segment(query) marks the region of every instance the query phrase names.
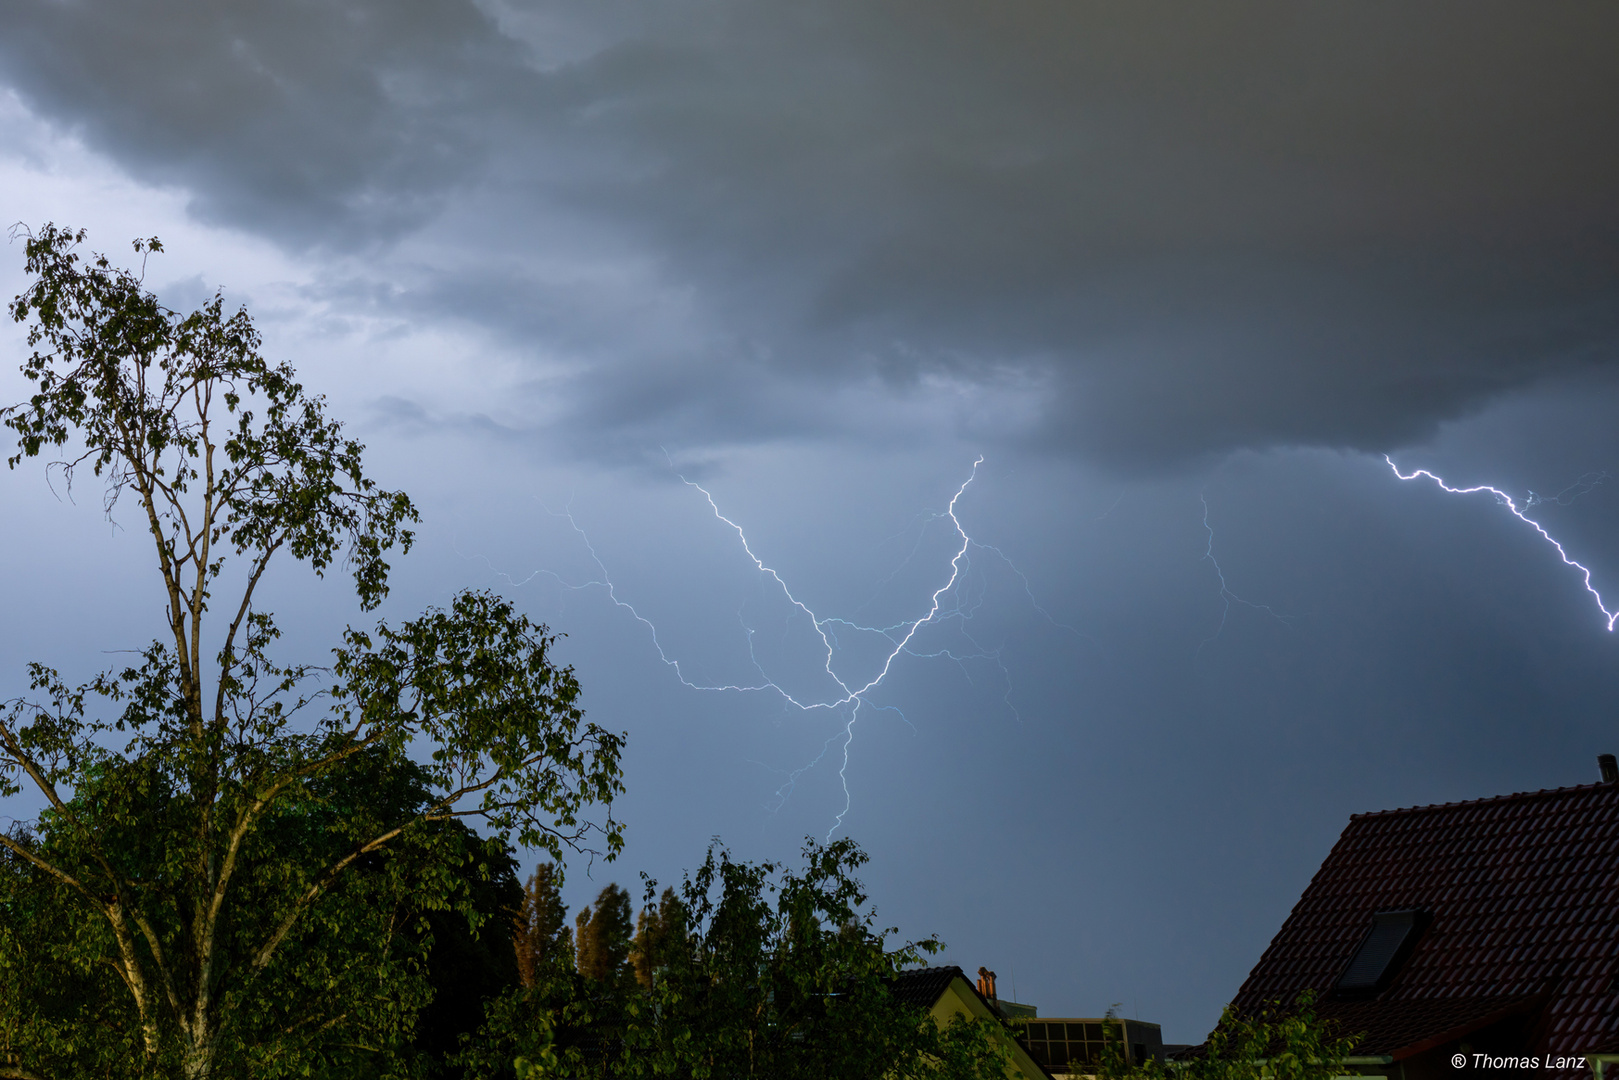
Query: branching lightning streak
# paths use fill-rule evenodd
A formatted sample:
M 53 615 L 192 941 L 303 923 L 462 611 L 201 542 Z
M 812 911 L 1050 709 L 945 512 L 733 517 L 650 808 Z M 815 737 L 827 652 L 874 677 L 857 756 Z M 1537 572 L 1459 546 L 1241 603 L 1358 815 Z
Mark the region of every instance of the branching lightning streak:
M 1589 474 L 1558 495 L 1548 498 L 1529 494 L 1522 509 L 1510 495 L 1490 485 L 1479 485 L 1463 488 L 1452 487 L 1436 474 L 1424 469 L 1417 469 L 1408 474 L 1402 473 L 1389 456 L 1385 454 L 1385 460 L 1398 478 L 1404 481 L 1425 477 L 1431 480 L 1441 489 L 1449 493 L 1463 495 L 1485 492 L 1490 494 L 1514 516 L 1530 526 L 1557 551 L 1562 561 L 1582 574 L 1585 589 L 1593 598 L 1606 620 L 1607 631 L 1612 632 L 1619 621 L 1619 611 L 1609 611 L 1597 589 L 1592 584 L 1592 571 L 1584 565 L 1570 558 L 1563 546 L 1537 521 L 1527 516 L 1524 510 L 1540 503 L 1552 502 L 1565 505 L 1586 492 L 1606 478 L 1604 474 Z
M 1554 503 L 1561 506 L 1569 505 L 1610 478 L 1606 471 L 1593 471 L 1583 475 L 1557 495 L 1551 496 L 1541 496 L 1531 491 L 1526 498 L 1525 508 L 1546 503 Z
M 700 485 L 681 476 L 682 482 L 700 492 L 708 502 L 715 517 L 735 531 L 745 553 L 759 571 L 774 580 L 792 605 L 810 619 L 825 649 L 824 670 L 841 691 L 841 696 L 829 701 L 801 701 L 766 676 L 762 686 L 746 689 L 773 689 L 788 703 L 803 711 L 838 710 L 849 705 L 848 718 L 843 730 L 842 762 L 838 771 L 846 801 L 828 834 L 828 838 L 840 827 L 852 803 L 847 780 L 850 746 L 865 696 L 886 678 L 896 658 L 905 651 L 921 627 L 933 621 L 940 611 L 942 597 L 954 587 L 961 574 L 962 562 L 973 543 L 956 516 L 957 502 L 973 481 L 983 460 L 981 456 L 975 462 L 969 475 L 952 497 L 945 512 L 961 542 L 951 560 L 949 580 L 933 592 L 927 613 L 916 620 L 881 629 L 870 627 L 893 641 L 893 647 L 885 657 L 878 673 L 863 685 L 853 688 L 833 670 L 836 651 L 833 634 L 827 627 L 843 620 L 823 619 L 795 596 L 785 580 L 754 552 L 742 527 L 721 512 L 712 494 Z M 904 633 L 895 642 L 892 634 L 902 626 Z M 801 770 L 790 778 L 789 784 L 795 782 Z
M 1202 648 L 1219 637 L 1225 627 L 1233 601 L 1255 610 L 1264 612 L 1291 629 L 1293 625 L 1288 616 L 1282 615 L 1269 606 L 1250 601 L 1234 593 L 1229 587 L 1223 569 L 1214 554 L 1214 533 L 1209 518 L 1210 509 L 1205 492 L 1200 492 L 1200 499 L 1203 509 L 1202 523 L 1207 536 L 1206 550 L 1203 559 L 1212 565 L 1220 585 L 1220 597 L 1223 605 L 1221 618 L 1214 632 L 1200 643 L 1196 652 L 1201 653 Z
M 755 683 L 715 683 L 690 676 L 678 658 L 671 656 L 659 639 L 656 624 L 619 596 L 607 568 L 570 508 L 552 515 L 566 520 L 585 546 L 598 573 L 589 581 L 570 581 L 550 570 L 537 571 L 570 590 L 603 589 L 609 600 L 646 627 L 660 659 L 685 687 L 704 692 L 773 692 L 786 704 L 803 712 L 840 712 L 842 721 L 813 761 L 784 774 L 786 779 L 776 793 L 777 805 L 783 804 L 802 775 L 823 761 L 836 747 L 842 758 L 838 772 L 845 799 L 828 834 L 829 839 L 841 826 L 852 804 L 848 780 L 851 748 L 859 720 L 867 711 L 892 711 L 909 724 L 909 720 L 897 706 L 870 701 L 870 696 L 888 677 L 900 655 L 951 660 L 970 678 L 968 660 L 991 661 L 999 667 L 1008 687 L 1002 701 L 1012 713 L 1010 676 L 997 649 L 984 647 L 960 626 L 959 630 L 972 647 L 965 652 L 943 647 L 925 652 L 915 650 L 917 636 L 925 627 L 951 619 L 962 623 L 972 618 L 983 597 L 960 594 L 959 586 L 971 562 L 970 551 L 975 547 L 994 554 L 1014 572 L 1037 611 L 1053 625 L 1083 637 L 1078 630 L 1053 618 L 1035 599 L 1029 579 L 1000 549 L 973 541 L 957 515 L 958 502 L 972 484 L 984 458 L 978 458 L 942 513 L 930 514 L 928 521 L 947 519 L 956 539 L 947 579 L 931 593 L 924 614 L 883 627 L 867 626 L 844 618 L 820 616 L 797 596 L 782 575 L 755 552 L 742 526 L 722 512 L 711 491 L 682 475 L 678 479 L 705 497 L 715 518 L 733 531 L 757 572 L 771 579 L 794 611 L 809 620 L 819 638 L 820 667 L 833 684 L 821 699 L 810 699 L 790 692 L 767 674 L 754 651 L 755 630 L 744 624 L 750 659 L 760 676 Z M 875 674 L 863 681 L 846 678 L 835 670 L 841 630 L 881 635 L 889 643 Z

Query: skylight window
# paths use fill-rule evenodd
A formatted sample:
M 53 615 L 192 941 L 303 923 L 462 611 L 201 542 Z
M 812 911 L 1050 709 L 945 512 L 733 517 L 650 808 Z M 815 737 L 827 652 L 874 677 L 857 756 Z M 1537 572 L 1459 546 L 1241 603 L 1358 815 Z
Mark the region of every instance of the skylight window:
M 1385 988 L 1410 954 L 1428 921 L 1428 914 L 1418 908 L 1374 913 L 1371 927 L 1334 988 L 1336 995 L 1348 997 L 1370 996 Z

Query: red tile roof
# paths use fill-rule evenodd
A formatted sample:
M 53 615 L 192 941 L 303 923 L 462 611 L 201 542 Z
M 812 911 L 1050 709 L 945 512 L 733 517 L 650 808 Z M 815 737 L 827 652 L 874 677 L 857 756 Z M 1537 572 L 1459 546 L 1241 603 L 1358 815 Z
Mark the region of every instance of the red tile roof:
M 1407 1057 L 1505 1015 L 1539 1012 L 1530 1053 L 1572 1056 L 1619 1049 L 1619 998 L 1613 991 L 1619 966 L 1619 783 L 1605 783 L 1354 816 L 1277 935 L 1245 981 L 1233 1003 L 1246 1011 L 1272 999 L 1290 1002 L 1305 988 L 1322 995 L 1321 1014 L 1342 1020 L 1345 1032 L 1368 1032 L 1358 1053 Z M 1433 919 L 1389 987 L 1370 1001 L 1333 1001 L 1329 993 L 1371 925 L 1374 911 L 1422 907 Z

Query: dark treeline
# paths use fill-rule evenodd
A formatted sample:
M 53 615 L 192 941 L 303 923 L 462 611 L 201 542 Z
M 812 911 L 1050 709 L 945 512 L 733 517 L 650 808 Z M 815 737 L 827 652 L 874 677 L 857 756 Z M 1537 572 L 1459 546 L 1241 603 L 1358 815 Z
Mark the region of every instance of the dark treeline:
M 711 847 L 702 865 L 673 888 L 646 881 L 639 908 L 625 889 L 610 883 L 570 924 L 559 894 L 560 874 L 554 864 L 541 863 L 527 883 L 511 932 L 519 984 L 490 1001 L 487 1018 L 454 1062 L 471 1076 L 728 1077 L 816 1078 L 846 1076 L 986 1080 L 1006 1076 L 1006 1033 L 999 1021 L 958 1018 L 942 1027 L 926 1012 L 892 994 L 897 975 L 940 947 L 935 939 L 889 945 L 893 930 L 879 928 L 855 873 L 867 858 L 852 840 L 822 845 L 807 840 L 800 865 L 736 862 L 722 846 Z

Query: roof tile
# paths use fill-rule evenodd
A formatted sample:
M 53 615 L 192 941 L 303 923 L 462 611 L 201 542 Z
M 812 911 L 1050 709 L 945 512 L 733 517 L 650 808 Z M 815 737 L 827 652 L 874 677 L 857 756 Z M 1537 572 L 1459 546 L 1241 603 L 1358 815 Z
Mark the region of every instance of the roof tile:
M 1362 1053 L 1395 1053 L 1504 1009 L 1548 1005 L 1535 1052 L 1574 1057 L 1619 1042 L 1619 1000 L 1607 990 L 1619 959 L 1614 946 L 1619 911 L 1619 784 L 1606 783 L 1355 815 L 1235 998 L 1238 1008 L 1253 1008 L 1269 1000 L 1291 1001 L 1304 988 L 1322 994 L 1321 1012 L 1343 1021 L 1345 1031 L 1367 1031 Z M 1379 910 L 1422 906 L 1434 919 L 1391 985 L 1372 1002 L 1325 1000 Z

